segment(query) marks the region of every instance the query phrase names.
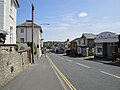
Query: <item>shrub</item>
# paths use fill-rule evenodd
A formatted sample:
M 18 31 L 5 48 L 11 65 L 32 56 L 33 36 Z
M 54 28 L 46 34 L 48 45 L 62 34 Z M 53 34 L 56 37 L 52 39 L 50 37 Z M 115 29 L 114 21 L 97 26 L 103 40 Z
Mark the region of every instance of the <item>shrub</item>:
M 34 44 L 34 52 L 35 56 L 37 53 L 37 47 L 35 43 Z

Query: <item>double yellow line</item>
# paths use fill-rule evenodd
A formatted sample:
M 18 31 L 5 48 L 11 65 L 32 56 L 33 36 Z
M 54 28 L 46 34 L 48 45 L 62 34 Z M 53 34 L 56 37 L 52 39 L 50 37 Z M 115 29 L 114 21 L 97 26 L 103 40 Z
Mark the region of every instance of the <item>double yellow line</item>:
M 47 57 L 50 64 L 51 64 L 61 77 L 71 90 L 76 90 L 76 89 L 71 83 L 64 75 L 56 66 L 48 56 Z

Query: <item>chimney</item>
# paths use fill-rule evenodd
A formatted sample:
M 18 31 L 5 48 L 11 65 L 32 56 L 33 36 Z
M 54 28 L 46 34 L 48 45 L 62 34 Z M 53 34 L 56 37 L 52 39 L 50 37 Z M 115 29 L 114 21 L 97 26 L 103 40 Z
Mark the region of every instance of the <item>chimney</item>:
M 66 40 L 69 41 L 69 39 Z
M 26 22 L 32 22 L 32 20 L 26 20 Z

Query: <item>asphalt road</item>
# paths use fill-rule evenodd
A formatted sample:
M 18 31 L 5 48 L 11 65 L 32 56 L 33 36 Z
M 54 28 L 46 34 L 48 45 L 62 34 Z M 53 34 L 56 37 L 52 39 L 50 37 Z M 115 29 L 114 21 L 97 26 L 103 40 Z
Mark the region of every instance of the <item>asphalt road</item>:
M 97 62 L 86 60 L 78 58 L 73 58 L 65 56 L 59 54 L 55 54 L 51 53 L 53 54 L 48 54 L 48 55 L 56 66 L 57 66 L 60 70 L 68 79 L 74 86 L 76 89 L 77 90 L 120 90 L 120 67 L 104 64 Z

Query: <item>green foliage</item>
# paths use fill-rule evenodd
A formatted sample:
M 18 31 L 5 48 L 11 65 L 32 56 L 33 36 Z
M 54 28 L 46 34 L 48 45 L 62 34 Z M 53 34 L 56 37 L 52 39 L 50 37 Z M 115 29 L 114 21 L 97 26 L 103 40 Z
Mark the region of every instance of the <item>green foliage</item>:
M 34 52 L 35 56 L 37 53 L 37 47 L 35 43 L 34 44 Z
M 27 42 L 27 45 L 32 48 L 32 42 Z
M 34 55 L 38 54 L 37 53 L 37 47 L 35 43 L 34 44 Z M 32 42 L 27 42 L 27 44 L 30 48 L 31 46 L 31 51 L 32 49 Z
M 48 49 L 52 49 L 50 48 L 54 45 L 61 44 L 64 42 L 56 41 L 46 41 L 48 42 L 43 42 L 43 46 L 47 48 Z

